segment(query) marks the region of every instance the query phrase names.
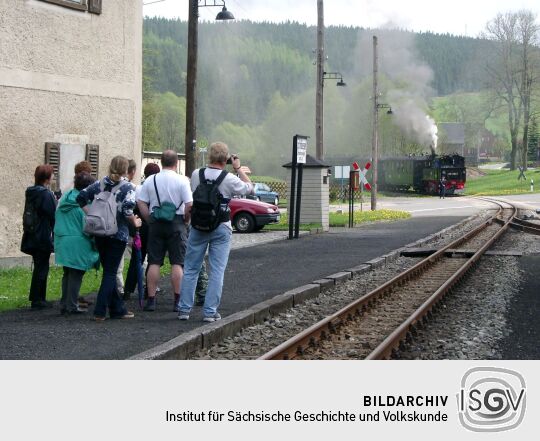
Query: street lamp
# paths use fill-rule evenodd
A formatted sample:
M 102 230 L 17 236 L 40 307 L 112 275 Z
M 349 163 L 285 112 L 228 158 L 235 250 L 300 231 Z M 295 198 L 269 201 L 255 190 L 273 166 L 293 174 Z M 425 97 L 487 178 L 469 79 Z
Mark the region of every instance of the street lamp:
M 323 117 L 323 95 L 324 81 L 327 79 L 339 80 L 336 84 L 337 87 L 344 87 L 347 85 L 343 80 L 342 74 L 338 72 L 328 72 L 322 71 L 321 81 L 317 83 L 317 89 L 316 96 L 317 94 L 316 107 L 316 155 L 317 159 L 324 159 L 324 151 L 323 138 L 324 134 Z
M 323 72 L 323 86 L 324 84 L 324 80 L 327 79 L 336 79 L 340 80 L 336 83 L 336 86 L 341 87 L 345 87 L 346 85 L 347 84 L 343 81 L 343 77 L 341 73 L 337 72 Z
M 185 170 L 186 176 L 191 176 L 192 172 L 197 168 L 196 161 L 197 154 L 195 141 L 196 139 L 196 93 L 197 71 L 198 33 L 198 27 L 199 7 L 222 7 L 222 11 L 217 14 L 216 19 L 221 21 L 234 19 L 234 15 L 226 9 L 225 0 L 189 0 L 188 37 L 187 71 L 186 84 L 186 121 L 185 150 L 186 166 Z
M 373 117 L 372 140 L 372 166 L 371 205 L 371 209 L 372 211 L 376 210 L 377 201 L 378 179 L 378 158 L 379 154 L 378 147 L 378 123 L 379 125 L 378 116 L 379 109 L 384 108 L 388 109 L 386 113 L 390 115 L 394 114 L 389 104 L 379 103 L 378 78 L 378 52 L 377 48 L 378 42 L 377 36 L 373 36 Z

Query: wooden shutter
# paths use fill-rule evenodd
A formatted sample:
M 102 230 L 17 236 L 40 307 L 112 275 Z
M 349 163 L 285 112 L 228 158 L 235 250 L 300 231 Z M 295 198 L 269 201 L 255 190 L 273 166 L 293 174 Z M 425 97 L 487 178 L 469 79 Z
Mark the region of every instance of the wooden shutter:
M 99 166 L 99 145 L 86 144 L 86 155 L 85 160 L 90 162 L 92 169 L 91 173 L 94 178 L 98 180 Z
M 46 142 L 45 145 L 45 164 L 49 164 L 53 166 L 54 170 L 54 179 L 51 183 L 51 188 L 55 191 L 59 191 L 60 173 L 60 143 L 56 143 Z
M 96 14 L 101 14 L 102 10 L 102 0 L 88 0 L 88 12 Z

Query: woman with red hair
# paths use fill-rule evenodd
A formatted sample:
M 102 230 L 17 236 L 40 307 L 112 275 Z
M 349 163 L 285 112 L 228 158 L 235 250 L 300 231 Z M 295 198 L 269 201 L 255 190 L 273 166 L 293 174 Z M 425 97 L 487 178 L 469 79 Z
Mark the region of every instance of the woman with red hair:
M 21 251 L 33 257 L 33 269 L 29 297 L 32 309 L 42 309 L 52 307 L 51 303 L 46 301 L 47 281 L 49 270 L 49 261 L 53 248 L 53 230 L 55 221 L 56 199 L 49 188 L 54 175 L 54 169 L 50 164 L 37 166 L 34 173 L 35 185 L 28 187 L 25 194 L 25 204 L 23 216 L 23 235 L 21 245 Z

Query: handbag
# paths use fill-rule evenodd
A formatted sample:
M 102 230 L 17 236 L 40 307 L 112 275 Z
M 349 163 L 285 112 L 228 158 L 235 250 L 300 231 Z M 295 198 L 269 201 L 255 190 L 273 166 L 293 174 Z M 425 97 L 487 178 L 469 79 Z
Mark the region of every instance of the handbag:
M 153 208 L 151 216 L 155 221 L 160 222 L 172 222 L 176 215 L 176 211 L 179 209 L 183 202 L 177 207 L 173 203 L 169 202 L 164 202 L 162 205 L 156 183 L 157 175 L 154 175 L 154 179 L 153 181 L 156 194 L 158 201 L 159 206 Z

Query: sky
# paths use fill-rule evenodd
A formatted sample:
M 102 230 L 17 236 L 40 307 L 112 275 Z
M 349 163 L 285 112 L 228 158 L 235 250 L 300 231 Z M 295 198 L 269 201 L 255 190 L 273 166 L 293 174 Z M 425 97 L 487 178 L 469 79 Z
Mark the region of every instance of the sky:
M 485 28 L 485 24 L 499 12 L 515 11 L 521 9 L 529 9 L 540 16 L 540 0 L 454 0 L 450 1 L 418 0 L 326 0 L 324 4 L 325 25 L 336 25 L 357 26 L 366 28 L 395 27 L 416 31 L 428 31 L 458 35 L 477 36 Z M 246 19 L 254 21 L 265 21 L 280 22 L 288 20 L 315 25 L 317 21 L 317 0 L 226 0 L 227 9 L 232 12 L 237 20 Z M 188 19 L 188 0 L 166 0 L 161 2 L 144 6 L 144 15 Z M 200 8 L 200 20 L 213 20 L 220 9 L 216 7 Z M 156 0 L 144 0 L 145 4 Z M 214 3 L 210 0 L 206 3 Z M 221 0 L 215 2 L 220 4 Z

